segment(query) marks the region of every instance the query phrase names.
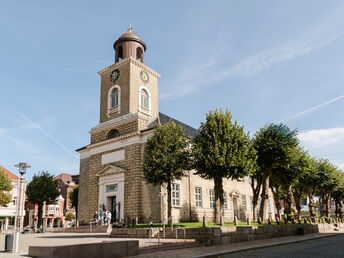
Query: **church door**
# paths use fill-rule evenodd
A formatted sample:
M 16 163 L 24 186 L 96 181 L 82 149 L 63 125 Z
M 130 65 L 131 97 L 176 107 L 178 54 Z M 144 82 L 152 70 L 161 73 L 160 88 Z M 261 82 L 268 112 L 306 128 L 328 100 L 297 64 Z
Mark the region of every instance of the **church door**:
M 111 216 L 112 214 L 111 218 L 111 222 L 114 222 L 115 221 L 117 217 L 116 214 L 117 216 L 116 211 L 116 196 L 112 197 L 111 198 Z

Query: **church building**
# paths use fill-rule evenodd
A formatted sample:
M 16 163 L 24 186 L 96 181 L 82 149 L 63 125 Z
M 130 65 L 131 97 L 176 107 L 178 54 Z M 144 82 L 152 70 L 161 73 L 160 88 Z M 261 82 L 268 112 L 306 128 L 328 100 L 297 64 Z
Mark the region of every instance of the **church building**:
M 145 183 L 142 168 L 145 142 L 153 134 L 157 124 L 163 124 L 171 120 L 183 126 L 187 135 L 191 138 L 197 134 L 197 130 L 164 114 L 160 113 L 158 107 L 158 82 L 160 75 L 144 63 L 146 50 L 146 45 L 139 36 L 132 32 L 130 26 L 128 31 L 119 37 L 113 44 L 115 52 L 115 63 L 98 72 L 101 79 L 100 92 L 100 123 L 90 130 L 90 144 L 77 150 L 80 156 L 79 194 L 78 209 L 78 220 L 85 223 L 92 221 L 94 212 L 100 209 L 111 210 L 113 220 L 117 220 L 135 216 L 140 222 L 155 221 L 161 221 L 167 218 L 167 197 L 166 188 Z M 187 171 L 186 176 L 174 182 L 172 189 L 172 213 L 174 221 L 198 221 L 205 215 L 212 219 L 214 207 L 214 188 L 213 181 L 202 179 L 191 171 Z M 223 211 L 225 221 L 230 221 L 236 216 L 240 219 L 253 216 L 252 197 L 252 190 L 248 178 L 245 177 L 238 181 L 224 179 L 224 204 Z M 274 214 L 273 200 L 270 195 L 268 202 L 268 212 Z

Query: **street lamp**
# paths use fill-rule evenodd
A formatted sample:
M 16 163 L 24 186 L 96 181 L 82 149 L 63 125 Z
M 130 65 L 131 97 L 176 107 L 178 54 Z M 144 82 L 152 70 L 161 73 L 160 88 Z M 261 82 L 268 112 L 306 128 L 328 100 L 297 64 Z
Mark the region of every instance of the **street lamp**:
M 26 172 L 26 169 L 32 167 L 27 164 L 27 163 L 22 162 L 14 166 L 19 168 L 20 177 L 19 180 L 19 188 L 17 194 L 16 212 L 15 219 L 15 228 L 16 232 L 14 242 L 14 252 L 16 253 L 18 252 L 19 244 L 19 235 L 21 231 L 22 227 L 22 216 L 23 216 L 22 212 L 24 208 L 22 204 L 26 202 L 22 200 L 24 199 L 23 192 L 24 194 L 23 183 L 24 179 L 23 177 Z

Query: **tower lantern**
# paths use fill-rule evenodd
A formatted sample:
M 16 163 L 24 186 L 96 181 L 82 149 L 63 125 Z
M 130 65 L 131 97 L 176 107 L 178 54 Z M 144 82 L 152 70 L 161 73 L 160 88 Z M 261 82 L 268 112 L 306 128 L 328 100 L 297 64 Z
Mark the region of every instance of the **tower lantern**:
M 132 32 L 133 27 L 130 25 L 126 33 L 122 34 L 115 42 L 113 46 L 115 51 L 115 63 L 130 56 L 144 63 L 144 53 L 146 50 L 146 46 L 145 44 L 138 35 Z

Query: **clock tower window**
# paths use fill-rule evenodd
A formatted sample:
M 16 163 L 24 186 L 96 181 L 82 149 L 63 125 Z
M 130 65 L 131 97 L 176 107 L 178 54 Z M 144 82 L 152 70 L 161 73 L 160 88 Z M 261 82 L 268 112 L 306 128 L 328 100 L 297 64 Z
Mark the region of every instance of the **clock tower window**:
M 112 90 L 111 97 L 111 107 L 118 106 L 118 101 L 119 93 L 118 88 L 116 88 Z
M 141 106 L 147 109 L 149 109 L 149 96 L 146 90 L 145 89 L 141 89 L 141 95 L 140 93 L 141 97 L 140 95 L 141 100 L 140 103 L 141 101 Z
M 113 113 L 117 113 L 120 112 L 121 98 L 121 87 L 118 85 L 114 85 L 109 89 L 108 94 L 108 105 L 107 109 L 108 109 L 107 115 L 109 115 Z

